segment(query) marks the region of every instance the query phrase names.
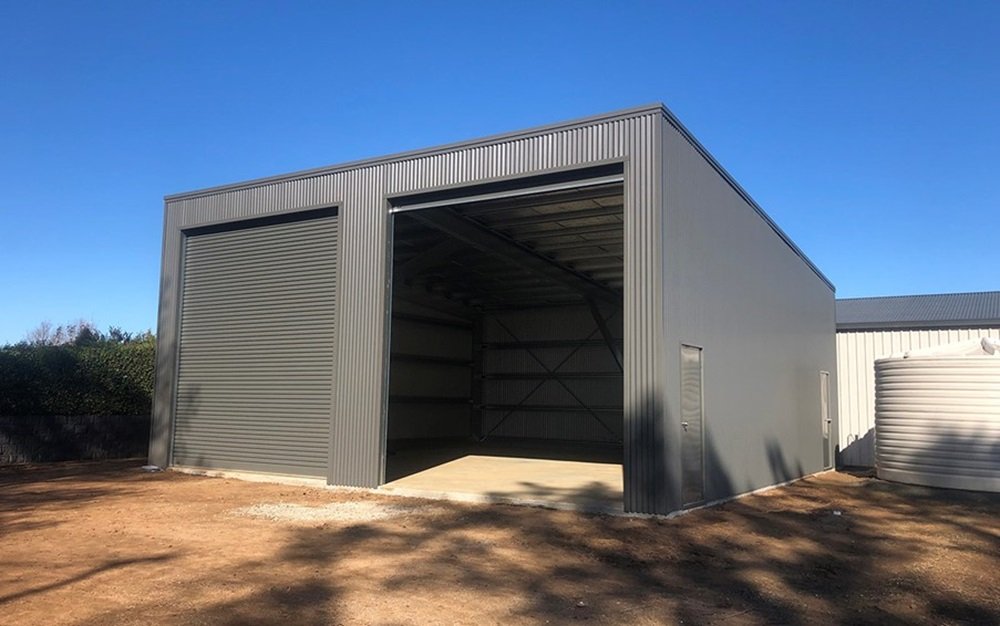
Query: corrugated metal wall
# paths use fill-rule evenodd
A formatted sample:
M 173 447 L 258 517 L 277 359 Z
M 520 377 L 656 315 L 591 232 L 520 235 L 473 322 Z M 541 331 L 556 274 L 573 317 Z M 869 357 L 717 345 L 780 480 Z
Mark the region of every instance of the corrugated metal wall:
M 663 495 L 664 450 L 658 424 L 662 422 L 663 328 L 662 270 L 663 266 L 662 177 L 659 147 L 664 110 L 654 106 L 502 137 L 281 178 L 171 197 L 166 204 L 158 331 L 158 364 L 150 454 L 153 463 L 167 464 L 173 424 L 181 230 L 196 226 L 322 206 L 338 206 L 340 218 L 340 247 L 336 370 L 343 373 L 336 382 L 328 477 L 330 484 L 377 486 L 384 478 L 387 340 L 388 196 L 616 161 L 625 162 L 625 302 L 624 306 L 625 398 L 625 510 L 666 513 L 672 509 Z
M 588 307 L 558 307 L 489 314 L 484 321 L 483 373 L 486 378 L 483 384 L 483 404 L 494 408 L 483 411 L 483 433 L 493 437 L 534 438 L 606 443 L 619 443 L 622 439 L 622 375 L 609 348 L 602 340 L 600 331 Z M 621 311 L 601 311 L 611 333 L 620 342 L 623 332 Z
M 966 328 L 956 329 L 869 331 L 846 331 L 837 333 L 838 407 L 840 465 L 872 467 L 875 461 L 875 378 L 874 363 L 876 359 L 918 348 L 924 348 L 986 336 L 1000 337 L 1000 328 Z
M 389 383 L 388 439 L 441 438 L 467 438 L 471 436 L 473 334 L 472 325 L 449 319 L 437 312 L 397 300 L 394 304 L 391 338 L 391 361 Z
M 878 477 L 885 479 L 936 487 L 1000 492 L 1000 358 L 992 356 L 970 357 L 925 357 L 881 359 L 875 362 L 876 390 L 876 456 Z
M 703 347 L 705 500 L 721 499 L 824 469 L 820 371 L 835 372 L 835 301 L 832 287 L 785 241 L 782 233 L 760 214 L 746 194 L 728 179 L 681 129 L 669 123 L 664 130 L 666 267 L 665 282 L 666 415 L 664 444 L 670 464 L 662 475 L 679 490 L 682 408 L 681 344 Z

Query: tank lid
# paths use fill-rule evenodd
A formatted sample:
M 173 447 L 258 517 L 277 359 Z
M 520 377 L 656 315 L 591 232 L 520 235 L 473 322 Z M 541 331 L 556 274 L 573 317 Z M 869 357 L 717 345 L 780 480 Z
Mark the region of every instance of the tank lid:
M 904 353 L 901 358 L 939 356 L 1000 356 L 1000 340 L 990 337 L 981 337 L 983 338 L 911 350 Z

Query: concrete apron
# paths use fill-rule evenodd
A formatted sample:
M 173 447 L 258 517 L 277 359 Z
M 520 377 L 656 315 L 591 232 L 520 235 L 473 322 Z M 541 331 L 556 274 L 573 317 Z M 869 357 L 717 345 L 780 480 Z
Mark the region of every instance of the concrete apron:
M 616 514 L 624 513 L 622 468 L 621 464 L 482 455 L 468 455 L 392 481 L 378 488 L 378 492 L 417 497 L 484 503 L 504 503 L 589 512 Z
M 533 497 L 529 495 L 516 496 L 470 491 L 445 491 L 430 489 L 414 489 L 398 485 L 406 477 L 374 489 L 368 488 L 327 485 L 324 480 L 281 475 L 241 471 L 211 470 L 197 468 L 173 466 L 169 470 L 184 474 L 321 488 L 337 491 L 362 492 L 392 496 L 488 504 L 508 504 L 592 513 L 615 515 L 644 519 L 670 519 L 703 509 L 709 508 L 792 484 L 804 479 L 836 471 L 835 469 L 828 469 L 724 498 L 711 501 L 664 515 L 641 513 L 624 513 L 621 496 L 613 506 L 609 501 L 592 500 L 574 501 Z M 578 463 L 584 465 L 610 465 L 618 469 L 620 477 L 621 466 L 612 464 L 587 463 L 560 461 L 547 461 L 551 463 Z M 528 461 L 535 459 L 514 459 Z

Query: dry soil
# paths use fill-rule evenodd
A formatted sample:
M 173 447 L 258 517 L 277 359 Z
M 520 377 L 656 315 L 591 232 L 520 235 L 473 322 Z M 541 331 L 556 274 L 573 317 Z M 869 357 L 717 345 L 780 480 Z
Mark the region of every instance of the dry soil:
M 7 624 L 455 624 L 562 623 L 581 620 L 597 623 L 784 624 L 1000 623 L 1000 497 L 915 488 L 845 473 L 827 473 L 786 487 L 668 520 L 599 516 L 514 506 L 447 503 L 166 473 L 142 473 L 136 463 L 105 463 L 0 470 L 0 622 Z

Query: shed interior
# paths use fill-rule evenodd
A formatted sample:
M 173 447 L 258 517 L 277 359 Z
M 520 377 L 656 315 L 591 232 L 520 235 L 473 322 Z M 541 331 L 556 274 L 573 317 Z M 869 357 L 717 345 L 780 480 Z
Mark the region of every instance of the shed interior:
M 428 207 L 397 210 L 393 216 L 392 303 L 386 465 L 387 485 L 440 491 L 476 489 L 491 495 L 518 498 L 614 501 L 620 508 L 623 417 L 623 183 L 594 181 L 581 185 L 518 195 L 438 202 Z

